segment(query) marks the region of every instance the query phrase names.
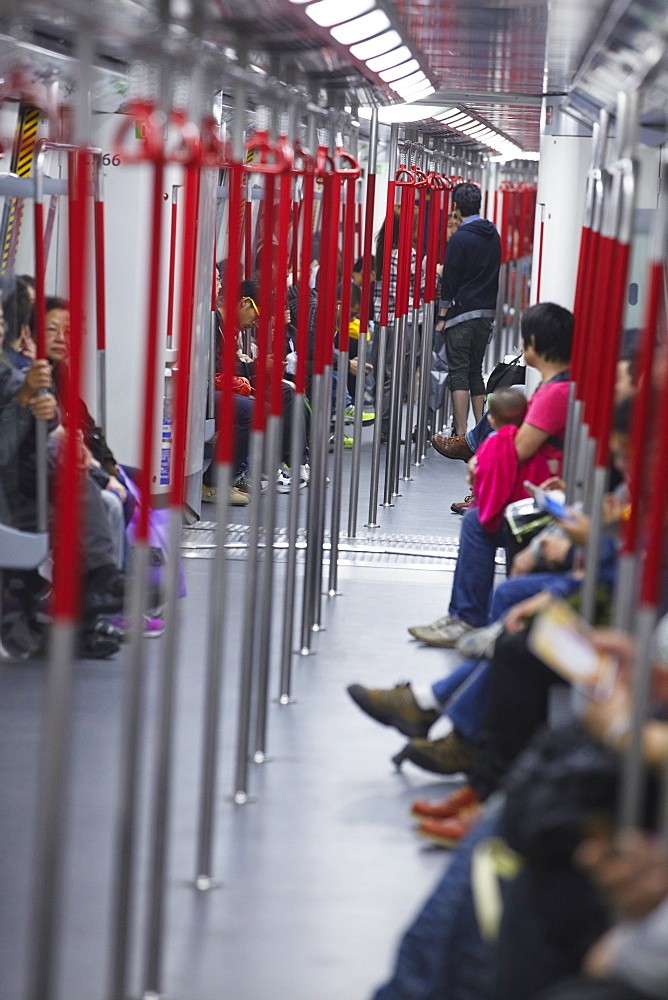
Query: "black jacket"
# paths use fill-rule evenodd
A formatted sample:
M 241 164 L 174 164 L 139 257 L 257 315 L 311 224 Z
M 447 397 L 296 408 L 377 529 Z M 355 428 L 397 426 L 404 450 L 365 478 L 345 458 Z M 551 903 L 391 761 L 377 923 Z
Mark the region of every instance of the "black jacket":
M 446 329 L 469 318 L 491 318 L 495 315 L 501 257 L 500 236 L 492 223 L 483 219 L 475 219 L 470 222 L 464 222 L 448 242 L 441 285 L 441 310 L 447 308 Z

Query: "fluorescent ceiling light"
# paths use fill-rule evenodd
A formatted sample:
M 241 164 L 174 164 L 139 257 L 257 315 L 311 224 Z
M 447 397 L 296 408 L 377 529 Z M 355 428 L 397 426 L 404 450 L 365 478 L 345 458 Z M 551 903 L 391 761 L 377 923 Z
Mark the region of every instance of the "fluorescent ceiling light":
M 452 117 L 460 113 L 454 109 L 441 110 L 441 111 L 436 117 L 440 121 L 446 120 L 447 118 Z
M 396 30 L 390 30 L 357 44 L 352 46 L 350 50 L 354 58 L 364 61 L 381 55 L 402 44 L 402 39 Z
M 385 13 L 379 9 L 375 9 L 366 14 L 348 21 L 332 29 L 331 34 L 340 44 L 351 45 L 391 28 L 391 22 Z
M 400 80 L 420 69 L 417 59 L 408 59 L 407 61 L 399 65 L 381 72 L 379 75 L 384 81 L 390 83 Z
M 424 99 L 434 93 L 434 87 L 427 82 L 424 87 L 413 89 L 409 92 L 402 94 L 403 99 L 409 103 Z
M 399 104 L 383 107 L 378 109 L 379 122 L 387 124 L 413 123 L 431 118 L 438 109 L 436 106 L 409 104 Z M 363 107 L 359 109 L 359 118 L 371 119 L 371 108 Z
M 401 93 L 405 90 L 410 89 L 413 85 L 427 80 L 426 76 L 422 71 L 418 71 L 400 81 L 394 86 L 391 88 Z
M 367 12 L 375 6 L 375 0 L 320 0 L 311 4 L 306 10 L 306 14 L 317 24 L 323 27 L 329 27 L 349 20 Z
M 404 61 L 411 58 L 411 51 L 407 46 L 403 45 L 375 58 L 368 58 L 366 61 L 367 66 L 372 72 L 376 73 L 398 65 Z
M 311 2 L 311 0 L 290 0 L 290 2 L 296 5 L 302 5 L 306 3 Z
M 430 85 L 428 80 L 425 78 L 410 85 L 404 85 L 404 81 L 398 81 L 396 85 L 391 84 L 392 89 L 400 93 L 404 100 L 409 101 L 412 97 L 413 93 L 420 91 Z

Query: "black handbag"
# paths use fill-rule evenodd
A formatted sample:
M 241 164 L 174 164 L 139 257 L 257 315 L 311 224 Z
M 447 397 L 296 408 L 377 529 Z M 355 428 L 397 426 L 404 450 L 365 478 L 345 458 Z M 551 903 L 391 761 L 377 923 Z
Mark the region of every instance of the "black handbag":
M 519 364 L 522 358 L 522 353 L 510 362 L 499 362 L 495 367 L 489 376 L 486 388 L 486 393 L 489 394 L 501 388 L 525 383 L 526 370 L 525 366 Z

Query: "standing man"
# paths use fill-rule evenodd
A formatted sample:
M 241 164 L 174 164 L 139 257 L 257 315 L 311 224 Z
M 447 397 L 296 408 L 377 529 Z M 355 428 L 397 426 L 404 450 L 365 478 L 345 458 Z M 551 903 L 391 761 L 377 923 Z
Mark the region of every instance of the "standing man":
M 470 398 L 476 423 L 482 417 L 485 392 L 482 371 L 484 355 L 491 335 L 496 306 L 501 255 L 500 236 L 494 225 L 480 217 L 481 190 L 473 183 L 461 183 L 453 189 L 452 195 L 455 212 L 462 220 L 459 228 L 448 241 L 441 284 L 441 302 L 435 330 L 444 332 L 454 415 L 455 438 L 446 439 L 439 435 L 432 436 L 432 444 L 440 453 L 439 442 L 447 440 L 451 448 L 460 438 L 464 446 Z

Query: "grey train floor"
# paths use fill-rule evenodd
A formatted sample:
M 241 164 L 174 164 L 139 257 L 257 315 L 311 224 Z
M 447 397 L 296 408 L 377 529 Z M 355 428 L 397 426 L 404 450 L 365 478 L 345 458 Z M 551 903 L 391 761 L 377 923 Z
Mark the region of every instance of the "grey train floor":
M 454 666 L 456 654 L 416 646 L 405 633 L 408 624 L 427 622 L 446 610 L 453 568 L 399 569 L 384 565 L 341 567 L 339 597 L 327 600 L 324 617 L 327 631 L 317 637 L 316 656 L 295 658 L 295 705 L 270 707 L 268 763 L 251 766 L 252 803 L 239 807 L 230 803 L 244 562 L 232 560 L 221 767 L 217 812 L 215 873 L 223 885 L 204 896 L 193 889 L 201 729 L 206 608 L 210 560 L 186 559 L 188 595 L 182 603 L 164 966 L 165 995 L 183 1000 L 365 1000 L 389 972 L 398 936 L 444 868 L 446 856 L 420 844 L 413 833 L 408 811 L 415 794 L 446 792 L 448 785 L 410 766 L 397 773 L 389 759 L 403 744 L 402 736 L 367 719 L 349 700 L 344 689 L 352 681 L 387 687 L 406 677 L 427 682 Z M 118 739 L 123 663 L 122 656 L 111 662 L 81 662 L 76 672 L 71 791 L 67 811 L 67 846 L 57 991 L 58 1000 L 104 1000 L 112 877 L 113 822 L 118 778 Z M 42 664 L 0 665 L 0 998 L 23 1000 L 30 953 L 27 935 L 32 837 L 44 674 Z M 382 530 L 394 533 L 457 536 L 461 519 L 449 513 L 450 501 L 464 497 L 464 464 L 444 461 L 433 453 L 392 510 L 381 510 Z M 159 677 L 162 639 L 149 643 L 143 791 L 153 762 L 156 685 Z M 138 996 L 143 959 L 143 906 L 133 926 L 133 995 Z M 141 900 L 145 886 L 145 851 L 139 858 Z M 146 814 L 142 814 L 142 840 L 145 844 Z

